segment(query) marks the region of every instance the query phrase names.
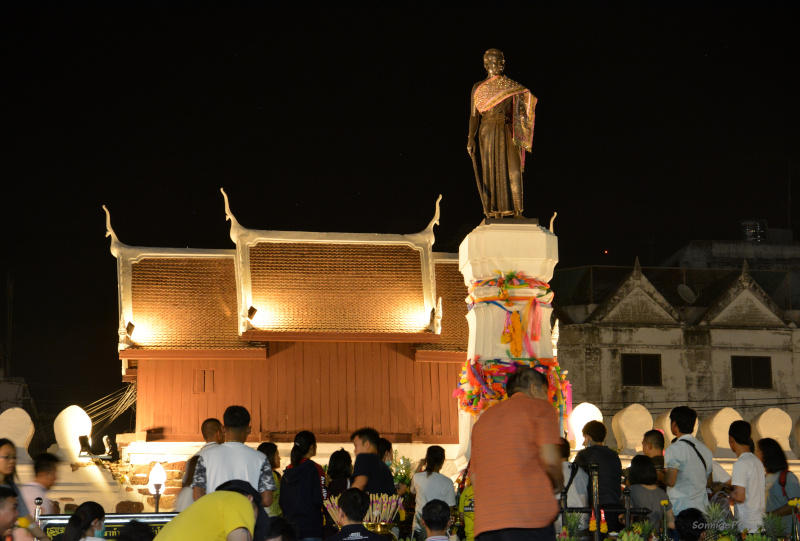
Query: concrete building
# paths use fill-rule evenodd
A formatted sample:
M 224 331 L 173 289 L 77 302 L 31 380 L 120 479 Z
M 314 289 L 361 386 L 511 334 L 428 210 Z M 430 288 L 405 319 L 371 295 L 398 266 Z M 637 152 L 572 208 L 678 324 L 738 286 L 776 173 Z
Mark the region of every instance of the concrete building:
M 642 268 L 637 261 L 634 267 L 585 267 L 557 270 L 551 284 L 555 292 L 554 315 L 560 322 L 558 354 L 560 364 L 568 370 L 576 404 L 583 401 L 597 405 L 610 425 L 611 417 L 631 404 L 643 404 L 655 419 L 681 403 L 695 408 L 708 425 L 723 408 L 731 408 L 749 422 L 773 407 L 788 413 L 794 428 L 800 418 L 800 286 L 800 243 L 776 244 L 741 242 L 694 242 L 672 256 L 665 267 Z M 790 441 L 793 452 L 798 453 L 797 436 Z

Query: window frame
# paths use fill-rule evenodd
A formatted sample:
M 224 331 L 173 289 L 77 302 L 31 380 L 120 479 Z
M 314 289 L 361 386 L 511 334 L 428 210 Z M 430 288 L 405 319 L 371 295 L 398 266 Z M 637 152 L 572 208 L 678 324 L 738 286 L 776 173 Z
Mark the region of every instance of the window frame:
M 627 387 L 663 387 L 663 383 L 662 358 L 661 354 L 645 353 L 622 353 L 620 357 L 620 363 L 621 385 Z M 638 369 L 639 383 L 634 383 L 626 380 L 626 364 L 631 362 L 633 358 L 637 358 L 639 364 Z M 658 379 L 657 384 L 650 380 L 646 380 L 645 376 L 646 374 L 644 369 L 645 363 L 651 363 L 656 361 L 658 365 L 657 369 Z M 628 372 L 629 380 L 631 374 Z
M 731 385 L 732 389 L 745 389 L 768 390 L 774 389 L 774 383 L 772 373 L 771 356 L 765 355 L 730 355 Z M 757 374 L 767 374 L 769 381 L 769 386 L 756 385 L 756 380 L 759 378 L 753 377 Z M 746 376 L 741 373 L 737 376 L 736 364 L 740 364 L 740 371 L 743 370 L 742 365 L 743 361 L 748 361 L 749 367 L 749 375 Z M 745 377 L 749 378 L 749 385 L 743 385 L 741 380 Z M 765 361 L 768 365 L 768 369 L 764 368 Z

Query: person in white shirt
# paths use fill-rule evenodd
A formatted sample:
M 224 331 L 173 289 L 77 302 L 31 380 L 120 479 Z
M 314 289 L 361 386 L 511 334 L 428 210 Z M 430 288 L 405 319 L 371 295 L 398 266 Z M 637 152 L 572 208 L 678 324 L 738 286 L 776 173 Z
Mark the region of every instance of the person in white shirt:
M 426 471 L 416 473 L 412 479 L 411 492 L 416 494 L 416 508 L 412 531 L 416 532 L 417 536 L 421 537 L 425 527 L 418 522 L 418 517 L 426 503 L 435 500 L 441 500 L 451 507 L 457 505 L 453 481 L 439 472 L 444 464 L 445 458 L 445 450 L 440 446 L 435 445 L 428 447 L 425 458 L 420 464 L 420 469 L 423 465 Z
M 739 420 L 732 423 L 729 428 L 729 443 L 731 448 L 736 454 L 738 458 L 733 466 L 732 477 L 729 482 L 733 489 L 729 501 L 734 507 L 734 516 L 739 519 L 742 528 L 754 533 L 761 523 L 765 508 L 765 471 L 762 463 L 751 451 L 751 446 L 753 442 L 751 438 L 751 426 L 747 421 Z
M 276 485 L 267 456 L 244 444 L 250 432 L 250 415 L 246 408 L 239 406 L 229 406 L 223 414 L 225 443 L 215 446 L 199 456 L 195 470 L 192 485 L 195 502 L 204 495 L 215 491 L 218 486 L 227 481 L 236 480 L 247 480 L 261 495 L 261 505 L 267 507 L 271 505 Z
M 692 435 L 697 416 L 694 410 L 686 406 L 675 407 L 670 413 L 671 433 L 677 437 L 676 441 L 667 448 L 664 457 L 664 482 L 667 487 L 667 494 L 673 506 L 673 511 L 676 516 L 682 511 L 689 508 L 694 508 L 702 511 L 708 503 L 706 487 L 708 477 L 712 470 L 712 454 L 710 450 Z
M 34 465 L 34 471 L 35 477 L 34 481 L 18 486 L 20 493 L 30 514 L 35 517 L 37 507 L 35 502 L 36 498 L 42 498 L 41 514 L 46 515 L 54 514 L 54 507 L 46 492 L 53 487 L 57 478 L 57 467 L 60 461 L 55 455 L 48 453 L 42 453 L 35 458 Z M 34 537 L 28 530 L 21 528 L 15 528 L 12 533 L 13 541 L 33 541 Z
M 567 493 L 567 508 L 574 508 L 589 507 L 589 497 L 588 492 L 589 478 L 587 473 L 576 464 L 569 461 L 570 453 L 570 446 L 569 441 L 562 437 L 560 446 L 562 473 L 563 471 L 565 489 Z M 589 525 L 589 514 L 583 514 L 581 519 L 580 528 L 582 530 L 587 529 Z M 562 525 L 562 516 L 560 513 L 554 525 L 557 534 L 561 533 Z M 562 493 L 558 492 L 555 496 L 560 503 Z

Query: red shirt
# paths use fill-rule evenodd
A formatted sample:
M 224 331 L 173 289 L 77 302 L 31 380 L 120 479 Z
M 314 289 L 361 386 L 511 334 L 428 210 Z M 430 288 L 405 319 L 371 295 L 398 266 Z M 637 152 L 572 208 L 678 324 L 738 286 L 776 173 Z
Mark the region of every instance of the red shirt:
M 552 484 L 540 459 L 539 450 L 543 444 L 560 444 L 558 419 L 555 409 L 547 401 L 531 398 L 520 391 L 510 398 L 491 407 L 482 413 L 472 430 L 470 470 L 474 475 L 473 479 L 475 508 L 474 533 L 476 537 L 483 532 L 511 528 L 540 528 L 552 524 L 558 512 L 558 506 L 553 494 Z

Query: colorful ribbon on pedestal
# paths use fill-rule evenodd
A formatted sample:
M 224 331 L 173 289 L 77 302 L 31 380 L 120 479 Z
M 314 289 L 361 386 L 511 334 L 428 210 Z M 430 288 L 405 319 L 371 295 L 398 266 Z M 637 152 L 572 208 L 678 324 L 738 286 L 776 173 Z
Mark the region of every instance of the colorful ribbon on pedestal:
M 473 282 L 469 287 L 468 310 L 472 309 L 479 304 L 491 304 L 505 311 L 505 322 L 500 342 L 509 346 L 507 351 L 508 359 L 494 359 L 480 360 L 479 356 L 466 360 L 462 369 L 459 386 L 453 393 L 459 401 L 459 408 L 475 415 L 507 397 L 506 388 L 508 376 L 520 366 L 529 366 L 544 373 L 548 380 L 548 398 L 558 411 L 561 425 L 572 410 L 572 392 L 571 387 L 555 358 L 537 358 L 533 344 L 541 340 L 542 308 L 550 308 L 553 296 L 549 284 L 535 278 L 529 278 L 522 272 L 510 272 L 505 274 L 495 271 L 496 276 Z M 497 295 L 477 297 L 477 289 L 485 287 L 498 287 Z M 533 295 L 513 295 L 514 290 L 531 289 L 535 290 Z

